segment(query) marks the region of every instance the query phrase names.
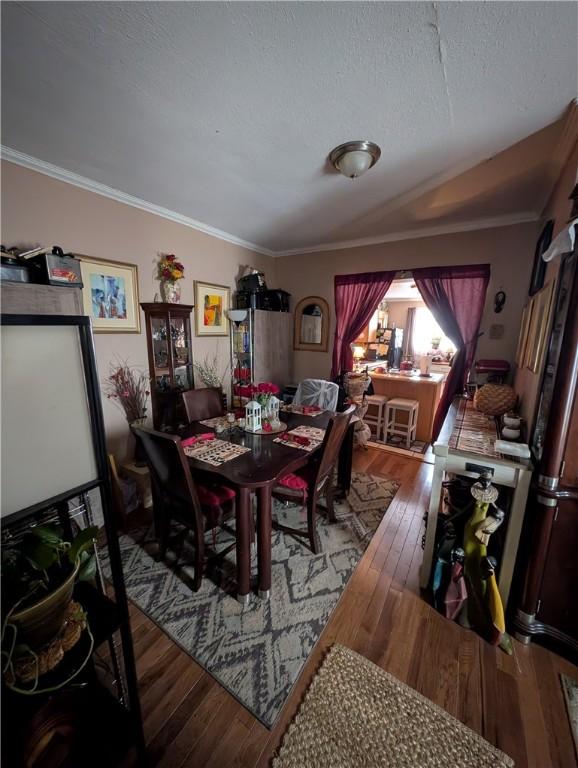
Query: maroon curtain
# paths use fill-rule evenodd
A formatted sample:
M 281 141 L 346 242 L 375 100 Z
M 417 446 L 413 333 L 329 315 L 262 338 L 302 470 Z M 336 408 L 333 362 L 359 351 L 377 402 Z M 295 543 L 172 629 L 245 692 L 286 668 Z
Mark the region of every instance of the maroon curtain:
M 389 288 L 395 276 L 395 272 L 373 272 L 348 275 L 339 275 L 335 277 L 335 300 L 336 326 L 333 353 L 332 370 L 332 379 L 352 368 L 353 358 L 350 346 L 369 322 L 373 314 Z
M 457 349 L 434 420 L 432 442 L 438 436 L 454 396 L 463 389 L 468 371 L 474 359 L 479 329 L 482 317 L 490 274 L 490 265 L 470 265 L 472 266 L 417 269 L 412 271 L 414 281 L 421 294 L 424 301 L 444 333 L 455 345 Z

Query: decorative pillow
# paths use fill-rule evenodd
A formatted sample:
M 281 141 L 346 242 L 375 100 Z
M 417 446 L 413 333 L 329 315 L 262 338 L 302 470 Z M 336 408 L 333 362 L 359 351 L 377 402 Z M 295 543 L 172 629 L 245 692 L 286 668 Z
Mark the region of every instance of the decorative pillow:
M 505 413 L 514 407 L 518 398 L 512 387 L 504 384 L 494 384 L 490 383 L 484 385 L 475 392 L 474 399 L 474 407 L 479 411 L 492 416 L 499 416 Z

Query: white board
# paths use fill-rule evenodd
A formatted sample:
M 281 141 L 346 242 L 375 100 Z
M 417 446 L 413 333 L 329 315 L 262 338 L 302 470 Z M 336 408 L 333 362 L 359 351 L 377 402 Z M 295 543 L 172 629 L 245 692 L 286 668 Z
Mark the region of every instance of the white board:
M 5 516 L 50 499 L 69 490 L 95 480 L 98 475 L 93 445 L 78 326 L 2 325 L 1 330 L 1 465 L 1 515 Z

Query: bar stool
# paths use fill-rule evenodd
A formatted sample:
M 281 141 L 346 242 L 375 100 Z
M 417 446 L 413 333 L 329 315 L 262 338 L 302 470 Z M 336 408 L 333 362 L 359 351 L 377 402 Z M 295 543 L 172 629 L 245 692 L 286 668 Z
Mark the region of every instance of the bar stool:
M 382 433 L 384 425 L 384 414 L 385 408 L 388 398 L 382 395 L 367 395 L 365 401 L 368 407 L 368 410 L 363 418 L 364 422 L 370 426 L 374 425 L 375 427 L 376 440 L 380 441 L 380 433 Z M 377 409 L 377 413 L 369 413 L 369 407 L 373 406 Z
M 415 439 L 419 407 L 419 401 L 402 398 L 393 398 L 388 400 L 386 407 L 386 412 L 384 430 L 385 433 L 384 438 L 386 443 L 390 434 L 405 437 L 406 443 L 406 447 L 408 450 Z M 407 412 L 407 423 L 397 421 L 397 411 Z

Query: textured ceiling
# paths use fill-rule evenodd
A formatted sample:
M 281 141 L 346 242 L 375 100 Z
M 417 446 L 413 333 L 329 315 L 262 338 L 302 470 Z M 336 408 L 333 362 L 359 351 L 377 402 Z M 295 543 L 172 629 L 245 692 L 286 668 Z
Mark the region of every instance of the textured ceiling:
M 301 3 L 3 2 L 2 7 L 2 144 L 277 252 L 329 243 L 534 210 L 558 126 L 537 134 L 522 153 L 469 170 L 557 120 L 578 91 L 577 28 L 578 4 L 553 2 L 447 3 Z M 377 166 L 361 179 L 350 181 L 331 171 L 325 157 L 336 144 L 363 137 L 379 143 L 383 154 Z

